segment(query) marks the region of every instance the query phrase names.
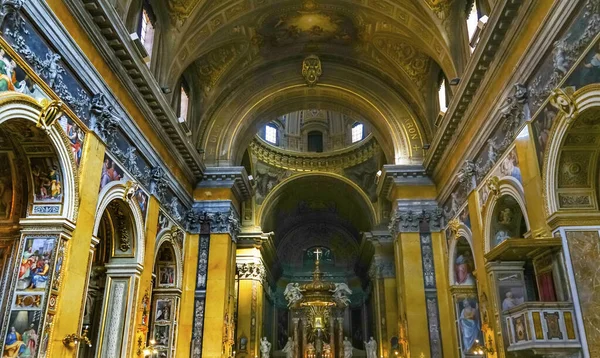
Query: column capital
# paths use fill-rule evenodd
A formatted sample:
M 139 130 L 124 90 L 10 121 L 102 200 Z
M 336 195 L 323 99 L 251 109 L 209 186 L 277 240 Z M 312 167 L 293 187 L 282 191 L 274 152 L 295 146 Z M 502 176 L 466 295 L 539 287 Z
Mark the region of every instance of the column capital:
M 260 282 L 264 285 L 266 282 L 267 273 L 264 264 L 261 262 L 236 262 L 238 276 L 240 280 L 252 280 Z
M 238 212 L 231 200 L 216 200 L 214 201 L 203 201 L 194 203 L 193 207 L 186 213 L 184 220 L 186 230 L 193 234 L 197 234 L 204 230 L 210 230 L 210 233 L 226 233 L 230 235 L 233 241 L 237 241 L 237 236 L 240 231 L 240 217 Z
M 392 237 L 396 237 L 398 232 L 420 232 L 422 224 L 427 225 L 429 231 L 433 232 L 441 230 L 444 225 L 444 215 L 443 211 L 434 200 L 424 200 L 420 201 L 408 200 L 397 200 L 390 219 L 389 229 L 392 234 Z

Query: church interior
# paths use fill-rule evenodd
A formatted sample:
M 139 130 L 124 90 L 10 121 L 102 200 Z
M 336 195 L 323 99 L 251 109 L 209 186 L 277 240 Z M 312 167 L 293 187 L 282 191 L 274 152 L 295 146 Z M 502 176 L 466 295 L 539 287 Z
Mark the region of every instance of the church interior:
M 0 351 L 3 358 L 142 358 L 444 358 L 600 357 L 600 0 L 0 0 Z

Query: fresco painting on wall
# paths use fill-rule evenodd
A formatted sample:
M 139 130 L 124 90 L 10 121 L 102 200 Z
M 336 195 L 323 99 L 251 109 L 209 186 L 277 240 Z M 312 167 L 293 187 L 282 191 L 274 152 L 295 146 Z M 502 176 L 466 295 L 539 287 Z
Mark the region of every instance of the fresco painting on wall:
M 549 139 L 551 129 L 557 114 L 557 110 L 551 104 L 547 104 L 531 123 L 532 135 L 534 143 L 536 148 L 537 158 L 540 170 L 540 172 L 543 168 L 544 155 Z
M 574 86 L 577 90 L 588 84 L 600 82 L 600 40 L 594 44 L 591 50 L 583 59 L 569 77 L 565 84 L 568 86 Z
M 512 177 L 516 179 L 522 184 L 522 179 L 521 170 L 519 166 L 519 159 L 515 148 L 513 148 L 502 160 L 496 167 L 492 173 L 492 176 L 496 176 L 499 178 L 508 177 Z
M 102 170 L 100 186 L 99 191 L 101 191 L 105 186 L 111 182 L 121 180 L 124 176 L 124 171 L 117 165 L 115 161 L 105 154 Z
M 41 341 L 41 323 L 43 315 L 44 299 L 52 273 L 51 264 L 56 243 L 56 237 L 32 237 L 25 239 L 19 269 L 17 273 L 17 282 L 14 302 L 7 326 L 8 330 L 4 342 L 3 351 L 3 357 L 36 357 Z
M 53 157 L 30 157 L 29 159 L 32 178 L 32 182 L 34 186 L 35 201 L 40 202 L 61 202 L 63 193 L 61 176 L 58 161 Z
M 40 324 L 43 313 L 39 310 L 35 311 L 27 310 L 21 310 L 11 312 L 10 322 L 8 326 L 8 331 L 5 339 L 3 351 L 3 357 L 35 357 L 38 352 L 40 343 Z
M 8 153 L 0 153 L 0 163 L 6 163 L 0 166 L 0 220 L 7 219 L 10 217 L 11 213 L 13 198 L 13 180 L 12 175 L 11 162 Z
M 79 166 L 81 159 L 82 154 L 85 135 L 83 130 L 75 123 L 68 117 L 63 115 L 59 120 L 59 121 L 69 140 L 71 147 L 75 160 L 77 166 Z
M 468 205 L 466 205 L 460 213 L 459 216 L 459 220 L 464 224 L 470 229 L 471 229 L 471 223 L 469 209 Z
M 14 60 L 7 53 L 4 48 L 0 47 L 0 92 L 13 91 L 27 95 L 38 101 L 45 99 L 48 99 L 48 97 L 37 84 L 34 83 L 24 70 L 20 68 Z
M 159 268 L 159 286 L 173 286 L 175 283 L 175 268 L 172 266 L 162 266 L 160 267 Z
M 455 274 L 455 283 L 458 285 L 475 285 L 475 279 L 473 274 L 474 268 L 474 262 L 471 248 L 468 242 L 465 238 L 461 237 L 457 242 L 455 250 L 455 262 L 454 266 Z
M 463 354 L 467 354 L 471 353 L 476 344 L 476 341 L 482 341 L 481 325 L 481 318 L 480 318 L 478 302 L 476 296 L 458 299 L 456 312 L 458 312 L 458 323 L 461 340 L 461 346 Z
M 135 198 L 138 205 L 139 206 L 144 218 L 146 217 L 147 208 L 148 204 L 148 196 L 142 189 L 138 189 L 135 194 Z
M 156 311 L 155 320 L 158 321 L 168 321 L 171 319 L 172 305 L 172 301 L 170 300 L 162 300 L 162 299 L 156 301 Z

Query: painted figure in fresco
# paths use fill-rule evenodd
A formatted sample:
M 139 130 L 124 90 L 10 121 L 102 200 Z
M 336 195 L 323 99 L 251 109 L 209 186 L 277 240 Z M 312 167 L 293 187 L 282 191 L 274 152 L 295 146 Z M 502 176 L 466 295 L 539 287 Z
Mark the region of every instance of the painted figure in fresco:
M 352 344 L 348 338 L 349 337 L 344 337 L 343 346 L 344 358 L 352 358 L 353 356 L 353 348 Z
M 82 140 L 83 134 L 81 130 L 78 126 L 68 123 L 66 127 L 66 132 L 69 139 L 71 143 L 71 147 L 77 164 L 81 163 L 80 162 L 82 151 Z
M 268 342 L 266 337 L 263 337 L 260 342 L 260 346 L 261 358 L 270 358 L 271 344 L 269 341 Z
M 105 158 L 104 164 L 102 169 L 102 173 L 100 186 L 100 190 L 109 183 L 113 181 L 120 180 L 121 176 L 115 167 L 115 162 L 108 158 Z
M 584 69 L 581 74 L 581 78 L 587 81 L 581 83 L 591 83 L 600 81 L 600 44 L 599 44 L 595 51 L 594 55 L 587 61 L 583 65 Z
M 551 110 L 547 107 L 545 107 L 542 114 L 533 122 L 537 133 L 538 151 L 538 159 L 543 161 L 545 150 L 547 146 L 548 141 L 552 124 L 556 115 L 556 113 Z
M 36 288 L 44 288 L 46 283 L 48 279 L 49 268 L 48 259 L 40 259 L 37 263 L 35 270 L 33 272 L 31 283 L 29 288 L 35 289 Z
M 22 355 L 25 357 L 34 357 L 38 346 L 38 335 L 35 329 L 35 325 L 32 323 L 26 331 L 24 331 L 22 337 L 26 347 Z
M 455 261 L 455 265 L 456 283 L 460 285 L 474 285 L 475 281 L 472 274 L 473 262 L 470 251 L 466 251 L 457 257 Z
M 11 327 L 6 337 L 4 347 L 3 354 L 3 358 L 17 358 L 25 351 L 26 347 L 25 343 L 23 342 L 21 334 L 16 331 L 15 327 Z
M 461 311 L 459 319 L 459 325 L 462 333 L 462 337 L 463 353 L 468 353 L 472 348 L 475 342 L 479 336 L 481 327 L 480 324 L 479 314 L 477 306 L 473 307 L 471 303 L 467 298 L 463 302 L 463 308 Z
M 37 257 L 33 251 L 33 247 L 31 247 L 26 251 L 24 252 L 19 272 L 19 280 L 29 279 L 31 275 L 31 270 L 37 260 Z
M 503 175 L 507 176 L 511 176 L 522 182 L 522 178 L 517 156 L 515 151 L 511 151 L 507 157 L 506 157 L 501 166 L 501 171 Z
M 511 291 L 507 291 L 509 292 L 506 292 L 505 298 L 502 303 L 502 307 L 503 311 L 505 311 L 513 308 L 523 303 L 524 301 L 523 297 L 518 298 L 514 297 L 513 292 Z
M 288 340 L 285 346 L 282 350 L 286 355 L 286 358 L 292 358 L 294 357 L 295 347 L 295 343 L 292 338 L 293 337 L 288 337 Z
M 5 165 L 0 168 L 0 218 L 7 218 L 10 214 L 12 203 L 12 197 L 13 193 L 12 186 L 12 178 L 11 169 L 9 165 Z M 4 155 L 0 155 L 0 160 L 6 160 L 6 163 L 8 163 L 8 157 Z
M 9 91 L 14 91 L 15 89 L 16 77 L 15 73 L 13 69 L 16 65 L 13 60 L 9 60 L 4 57 L 4 50 L 0 49 L 0 56 L 2 57 L 0 60 L 0 92 Z

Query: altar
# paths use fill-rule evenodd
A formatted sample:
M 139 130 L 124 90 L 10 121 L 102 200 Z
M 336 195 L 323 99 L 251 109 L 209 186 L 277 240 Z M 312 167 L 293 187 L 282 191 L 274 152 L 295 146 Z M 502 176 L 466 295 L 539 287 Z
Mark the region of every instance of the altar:
M 323 281 L 323 274 L 320 268 L 320 250 L 315 250 L 316 259 L 312 282 L 303 284 L 289 283 L 286 288 L 284 294 L 292 315 L 293 335 L 284 349 L 288 357 L 299 358 L 344 358 L 343 313 L 350 302 L 349 296 L 352 292 L 345 283 L 336 283 Z M 351 346 L 346 348 L 352 350 Z

